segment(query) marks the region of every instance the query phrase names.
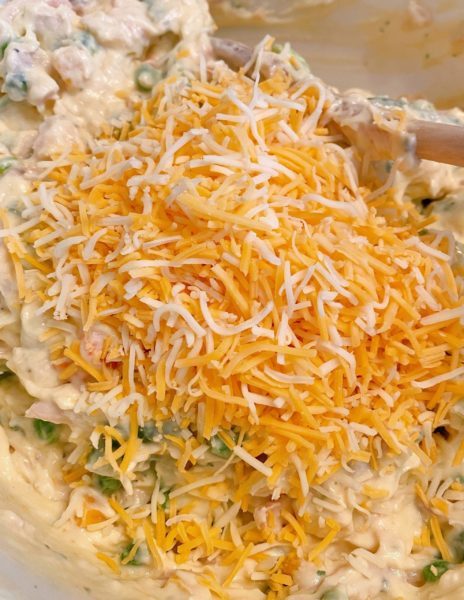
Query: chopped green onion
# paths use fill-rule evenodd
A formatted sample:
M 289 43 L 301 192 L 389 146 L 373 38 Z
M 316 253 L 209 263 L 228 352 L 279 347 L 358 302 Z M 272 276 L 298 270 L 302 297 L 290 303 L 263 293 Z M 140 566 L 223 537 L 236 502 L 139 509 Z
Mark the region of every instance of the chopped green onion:
M 111 477 L 100 475 L 96 475 L 96 480 L 99 487 L 103 494 L 109 496 L 118 491 L 122 486 L 121 482 L 117 479 Z
M 449 562 L 444 560 L 439 559 L 434 561 L 425 567 L 422 572 L 423 573 L 423 577 L 426 582 L 434 582 L 438 581 L 441 577 L 449 568 Z
M 150 422 L 141 427 L 138 428 L 138 439 L 142 439 L 143 443 L 150 443 L 154 441 L 154 438 L 158 433 L 156 426 L 153 422 Z
M 25 75 L 22 73 L 8 73 L 5 78 L 4 83 L 4 91 L 7 93 L 11 100 L 19 102 L 24 100 L 27 96 L 28 88 L 28 84 Z
M 39 438 L 44 441 L 50 444 L 56 441 L 58 436 L 58 429 L 56 425 L 50 422 L 44 420 L 38 419 L 34 419 L 33 424 L 36 433 Z
M 4 40 L 0 45 L 0 57 L 1 59 L 4 57 L 6 49 L 8 46 L 10 42 L 10 40 Z
M 1 159 L 0 160 L 0 176 L 6 173 L 13 165 L 16 161 L 14 157 L 8 156 Z
M 140 91 L 147 92 L 151 91 L 156 84 L 162 79 L 162 75 L 161 71 L 155 68 L 148 64 L 143 64 L 136 70 L 135 75 L 135 82 L 137 86 Z
M 141 560 L 140 551 L 140 547 L 136 552 L 132 560 L 128 561 L 125 565 L 135 566 L 139 566 L 142 564 Z M 126 547 L 119 556 L 122 563 L 128 556 L 132 550 L 135 544 L 131 543 L 126 546 Z
M 319 570 L 315 573 L 320 577 L 325 577 L 326 573 L 327 572 L 323 570 Z
M 232 453 L 231 449 L 230 449 L 218 435 L 213 435 L 210 441 L 210 449 L 211 453 L 218 457 L 226 459 L 230 457 Z

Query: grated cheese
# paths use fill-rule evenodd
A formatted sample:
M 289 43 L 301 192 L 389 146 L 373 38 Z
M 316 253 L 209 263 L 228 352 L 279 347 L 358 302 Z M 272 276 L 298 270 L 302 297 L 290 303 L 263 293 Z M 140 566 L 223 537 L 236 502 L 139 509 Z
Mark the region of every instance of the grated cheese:
M 394 458 L 408 452 L 425 468 L 433 462 L 431 450 L 418 441 L 425 419 L 438 428 L 460 396 L 463 339 L 456 327 L 464 315 L 461 302 L 462 282 L 449 262 L 448 240 L 436 237 L 433 245 L 418 240 L 422 219 L 413 206 L 398 206 L 387 185 L 375 190 L 359 185 L 357 168 L 349 149 L 326 139 L 327 131 L 321 121 L 332 98 L 314 79 L 296 84 L 282 72 L 261 83 L 223 68 L 175 93 L 172 82 L 164 82 L 138 107 L 122 141 L 103 136 L 95 150 L 72 155 L 35 184 L 27 221 L 13 228 L 4 214 L 2 235 L 14 264 L 19 296 L 26 298 L 25 276 L 33 269 L 41 313 L 53 322 L 53 335 L 44 340 L 56 368 L 82 382 L 83 396 L 76 408 L 99 421 L 91 441 L 104 436 L 104 454 L 95 465 L 113 469 L 128 505 L 112 497 L 108 501 L 118 522 L 131 540 L 140 526 L 156 569 L 163 568 L 165 552 L 172 554 L 177 565 L 214 556 L 231 569 L 218 585 L 231 586 L 246 560 L 270 561 L 272 544 L 294 548 L 315 564 L 344 527 L 330 518 L 318 520 L 308 513 L 308 495 L 338 474 L 353 474 L 355 461 L 376 471 L 382 455 Z M 146 514 L 137 517 L 129 508 L 140 471 L 150 456 L 169 458 L 177 480 L 168 491 L 156 477 Z M 369 500 L 352 504 L 368 515 L 370 503 L 389 497 L 389 490 L 363 482 L 355 490 Z M 278 591 L 292 586 L 295 567 L 284 572 L 277 558 L 267 578 Z M 449 553 L 436 515 L 429 521 L 434 541 L 444 557 Z M 446 509 L 445 500 L 430 500 L 419 484 L 415 492 L 426 508 Z M 143 444 L 139 429 L 154 422 L 160 437 Z M 341 505 L 316 497 L 314 506 L 336 513 Z M 72 485 L 88 481 L 87 471 L 73 469 Z M 98 557 L 116 572 L 119 568 L 112 558 L 100 553 Z M 225 444 L 212 461 L 213 438 Z M 263 527 L 258 527 L 255 516 L 264 507 Z M 457 449 L 454 461 L 462 461 L 463 449 Z M 58 321 L 68 321 L 72 328 L 57 327 Z

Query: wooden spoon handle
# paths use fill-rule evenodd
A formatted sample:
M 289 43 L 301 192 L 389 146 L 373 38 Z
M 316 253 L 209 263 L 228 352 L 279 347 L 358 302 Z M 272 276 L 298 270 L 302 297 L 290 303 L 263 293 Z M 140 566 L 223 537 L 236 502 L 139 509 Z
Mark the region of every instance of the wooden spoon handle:
M 418 158 L 464 167 L 464 126 L 420 120 L 412 120 L 408 126 L 408 131 L 416 136 L 416 154 Z M 211 41 L 213 51 L 216 57 L 225 61 L 233 70 L 238 70 L 250 61 L 252 56 L 252 49 L 244 44 L 236 41 L 212 37 Z M 263 65 L 266 71 L 270 71 L 271 67 L 278 63 L 279 58 L 275 58 L 274 64 Z M 268 72 L 264 72 L 263 76 L 268 76 Z
M 413 120 L 408 127 L 408 130 L 416 136 L 416 154 L 418 158 L 459 166 L 464 166 L 464 126 L 420 120 Z

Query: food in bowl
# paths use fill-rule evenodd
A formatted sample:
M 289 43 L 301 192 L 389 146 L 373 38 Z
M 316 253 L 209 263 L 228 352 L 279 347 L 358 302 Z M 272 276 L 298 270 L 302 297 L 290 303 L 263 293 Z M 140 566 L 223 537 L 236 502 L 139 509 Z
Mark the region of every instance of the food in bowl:
M 63 507 L 50 527 L 71 541 L 86 535 L 86 560 L 101 567 L 102 576 L 125 582 L 119 597 L 136 597 L 298 599 L 433 598 L 459 588 L 463 579 L 463 420 L 462 253 L 458 240 L 462 170 L 415 160 L 407 117 L 425 106 L 338 92 L 316 78 L 292 48 L 265 38 L 238 72 L 213 56 L 208 36 L 212 24 L 205 4 L 196 2 L 10 1 L 1 8 L 2 60 L 1 166 L 2 339 L 1 409 L 3 468 Z M 374 121 L 375 145 L 355 133 Z M 428 106 L 429 118 L 461 119 L 460 112 L 441 115 Z

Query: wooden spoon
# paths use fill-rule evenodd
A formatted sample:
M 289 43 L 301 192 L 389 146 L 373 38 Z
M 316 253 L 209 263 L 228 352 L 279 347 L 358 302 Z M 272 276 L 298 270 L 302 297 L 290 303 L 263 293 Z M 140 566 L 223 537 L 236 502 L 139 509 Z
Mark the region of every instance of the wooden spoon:
M 420 120 L 412 120 L 408 126 L 408 131 L 415 135 L 416 141 L 416 154 L 418 158 L 464 167 L 464 126 Z
M 458 166 L 464 167 L 464 126 L 430 121 L 419 119 L 411 119 L 407 126 L 407 132 L 415 137 L 415 153 L 418 158 Z M 251 48 L 237 41 L 219 38 L 211 38 L 212 47 L 216 58 L 223 60 L 234 70 L 240 69 L 251 61 L 253 53 Z M 274 59 L 265 61 L 261 70 L 264 77 L 268 77 L 275 67 L 285 68 L 285 63 L 276 54 Z M 372 122 L 372 128 L 377 126 Z

